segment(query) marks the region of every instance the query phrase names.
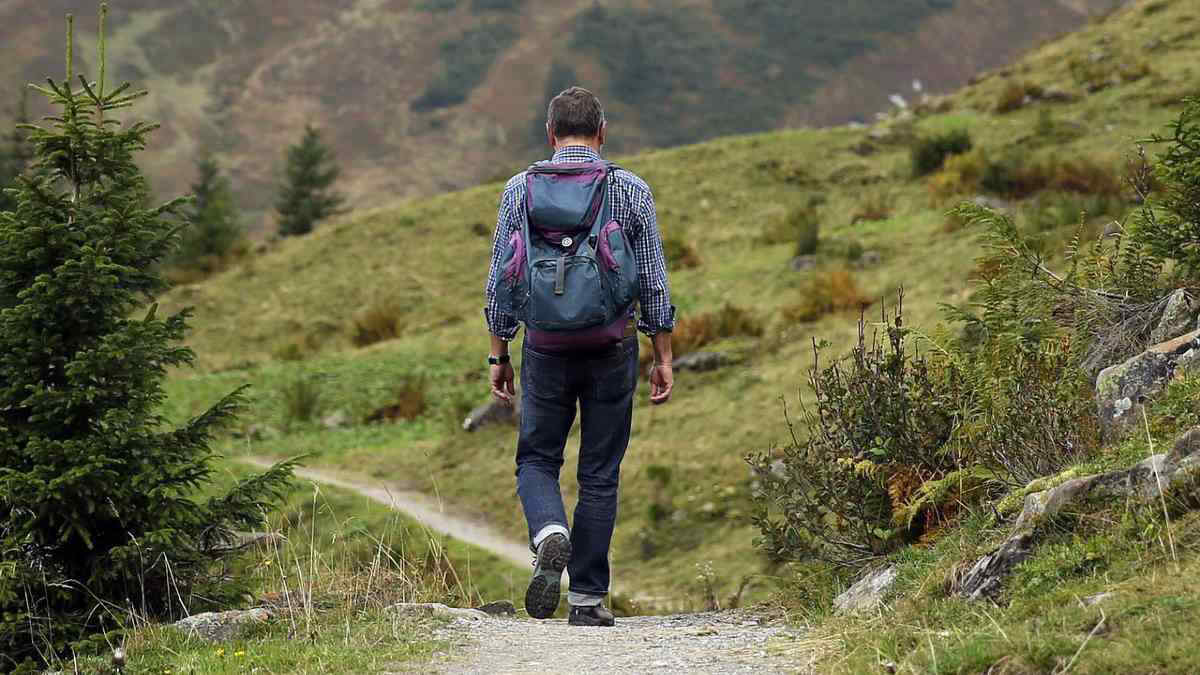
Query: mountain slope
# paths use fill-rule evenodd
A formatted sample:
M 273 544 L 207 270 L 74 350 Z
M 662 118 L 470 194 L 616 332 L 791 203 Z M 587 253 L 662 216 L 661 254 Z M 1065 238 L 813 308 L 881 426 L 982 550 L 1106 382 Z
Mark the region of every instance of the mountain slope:
M 972 186 L 945 196 L 949 171 L 914 180 L 908 149 L 911 139 L 966 128 L 981 155 L 1042 167 L 1067 159 L 1116 176 L 1134 142 L 1177 116 L 1182 97 L 1196 94 L 1197 15 L 1188 2 L 1147 0 L 1041 48 L 946 99 L 933 100 L 869 129 L 847 127 L 762 133 L 618 159 L 654 186 L 664 233 L 674 251 L 690 249 L 696 265 L 671 272 L 680 316 L 694 320 L 729 305 L 743 311 L 762 331 L 744 330 L 703 347 L 729 355 L 738 365 L 712 373 L 680 373 L 676 400 L 665 408 L 649 408 L 642 392 L 627 460 L 615 557 L 620 585 L 636 583 L 640 594 L 662 594 L 664 606 L 697 603 L 695 565 L 710 563 L 722 593 L 735 591 L 742 574 L 771 568 L 751 550 L 755 530 L 745 520 L 753 483 L 742 458 L 747 451 L 779 445 L 789 437 L 779 396 L 793 407 L 812 358 L 812 338 L 830 340 L 826 355 L 843 354 L 855 338 L 856 301 L 867 297 L 869 318 L 894 305 L 896 287 L 905 286 L 905 323 L 935 333 L 941 304 L 966 301 L 979 243 L 943 215 L 953 201 L 976 196 Z M 519 539 L 524 529 L 512 490 L 512 429 L 500 427 L 468 435 L 459 428 L 466 411 L 486 397 L 482 287 L 499 183 L 350 214 L 308 236 L 288 241 L 202 284 L 180 287 L 164 298 L 164 308 L 197 307 L 193 343 L 201 358 L 200 373 L 181 373 L 172 381 L 171 417 L 187 417 L 218 395 L 246 381 L 254 385 L 255 401 L 246 421 L 248 438 L 232 442 L 231 451 L 283 456 L 314 451 L 317 464 L 398 481 L 460 505 Z M 1044 227 L 1049 247 L 1071 233 L 1084 196 L 1048 192 L 1010 205 L 1022 222 Z M 795 237 L 786 230 L 790 212 L 813 208 L 822 235 L 815 268 L 794 270 Z M 370 321 L 373 314 L 400 328 L 398 338 L 360 349 L 352 348 L 356 320 Z M 414 420 L 381 426 L 359 423 L 387 406 L 414 400 L 418 389 L 424 412 Z M 834 288 L 846 309 L 813 316 L 805 304 Z M 317 392 L 317 411 L 301 419 L 296 407 L 299 395 Z M 1090 222 L 1095 229 L 1133 206 L 1123 201 Z M 329 430 L 318 420 L 339 411 L 349 427 Z M 1016 88 L 1015 112 L 995 113 Z M 679 339 L 704 329 L 694 323 Z
M 955 87 L 978 70 L 1006 62 L 1027 47 L 1073 27 L 1120 0 L 1015 0 L 1001 4 L 982 0 L 827 0 L 803 3 L 729 0 L 673 0 L 664 3 L 582 0 L 283 0 L 230 2 L 126 0 L 114 7 L 111 58 L 119 77 L 150 87 L 152 115 L 164 123 L 145 166 L 164 194 L 186 190 L 197 154 L 214 151 L 232 170 L 241 203 L 260 216 L 269 207 L 283 147 L 297 138 L 306 121 L 325 127 L 346 168 L 346 189 L 360 206 L 462 188 L 504 173 L 539 156 L 545 100 L 568 83 L 592 85 L 607 103 L 614 126 L 612 151 L 624 153 L 806 123 L 836 123 L 869 116 L 886 105 L 886 97 L 918 78 L 939 91 Z M 63 14 L 78 12 L 85 46 L 94 30 L 93 3 L 76 0 L 8 0 L 0 4 L 0 40 L 6 47 L 0 78 L 6 88 L 60 74 Z

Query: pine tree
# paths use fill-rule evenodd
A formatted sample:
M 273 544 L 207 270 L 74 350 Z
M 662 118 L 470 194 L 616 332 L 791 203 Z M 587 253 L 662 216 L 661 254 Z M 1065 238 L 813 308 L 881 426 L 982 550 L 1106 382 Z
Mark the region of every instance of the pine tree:
M 337 213 L 345 200 L 343 196 L 331 188 L 341 173 L 330 150 L 322 141 L 320 131 L 311 125 L 307 125 L 301 142 L 289 148 L 287 152 L 285 182 L 276 206 L 279 216 L 279 233 L 283 236 L 303 235 L 312 231 L 317 222 Z
M 17 177 L 25 171 L 31 159 L 26 134 L 21 125 L 28 124 L 27 93 L 23 88 L 15 113 L 15 120 L 10 132 L 0 138 L 0 211 L 9 211 L 16 207 L 15 197 L 8 190 L 13 184 Z
M 20 182 L 17 210 L 0 214 L 0 672 L 73 649 L 85 635 L 120 624 L 130 613 L 161 618 L 231 600 L 246 589 L 213 564 L 228 556 L 233 530 L 257 526 L 263 510 L 278 500 L 290 477 L 291 463 L 284 463 L 218 497 L 202 498 L 197 493 L 212 477 L 212 434 L 233 417 L 243 401 L 241 390 L 228 394 L 207 411 L 175 429 L 159 415 L 166 369 L 191 363 L 193 352 L 181 345 L 190 311 L 161 317 L 152 298 L 166 286 L 157 269 L 178 242 L 174 215 L 182 200 L 147 208 L 148 188 L 133 159 L 156 126 L 145 122 L 122 123 L 112 118 L 115 110 L 133 106 L 144 93 L 106 84 L 103 34 L 107 7 L 101 5 L 99 78 L 73 84 L 71 22 L 68 18 L 67 79 L 36 88 L 58 112 L 29 133 L 36 152 L 33 170 Z
M 229 180 L 220 173 L 220 169 L 215 159 L 210 156 L 200 159 L 197 163 L 198 180 L 191 186 L 193 202 L 183 213 L 188 225 L 184 230 L 182 242 L 175 261 L 182 265 L 203 267 L 208 271 L 217 266 L 243 234 L 243 230 L 239 222 Z

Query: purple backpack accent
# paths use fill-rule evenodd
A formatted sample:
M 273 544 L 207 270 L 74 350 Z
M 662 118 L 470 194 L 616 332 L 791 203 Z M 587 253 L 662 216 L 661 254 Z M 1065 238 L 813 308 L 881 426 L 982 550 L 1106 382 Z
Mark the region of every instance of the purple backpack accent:
M 519 231 L 514 231 L 511 236 L 508 245 L 512 255 L 504 268 L 503 278 L 507 283 L 512 284 L 522 279 L 526 261 L 526 254 L 524 244 L 524 238 Z

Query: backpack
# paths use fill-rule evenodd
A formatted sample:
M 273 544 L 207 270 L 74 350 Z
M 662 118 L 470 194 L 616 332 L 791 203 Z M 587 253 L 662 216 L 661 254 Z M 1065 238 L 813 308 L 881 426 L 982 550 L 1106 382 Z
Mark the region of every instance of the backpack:
M 511 235 L 502 259 L 496 294 L 502 308 L 506 306 L 517 319 L 525 324 L 526 338 L 532 347 L 550 351 L 562 351 L 603 348 L 623 339 L 632 307 L 638 295 L 638 274 L 632 247 L 621 225 L 612 219 L 607 186 L 615 165 L 607 162 L 569 163 L 538 162 L 526 171 L 525 223 Z

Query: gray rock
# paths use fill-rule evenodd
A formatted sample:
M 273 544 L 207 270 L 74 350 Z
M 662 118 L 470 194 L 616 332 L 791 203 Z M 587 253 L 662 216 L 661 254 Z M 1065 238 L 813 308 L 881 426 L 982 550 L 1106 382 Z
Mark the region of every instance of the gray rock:
M 897 570 L 892 565 L 869 573 L 834 599 L 834 605 L 838 612 L 847 613 L 868 612 L 877 609 L 882 603 L 884 597 L 894 583 L 897 577 Z
M 804 271 L 815 268 L 817 265 L 817 257 L 813 255 L 802 255 L 792 259 L 789 264 L 790 269 L 794 271 Z
M 1064 89 L 1054 87 L 1050 87 L 1043 90 L 1038 99 L 1049 102 L 1060 103 L 1069 103 L 1078 100 L 1079 96 Z
M 475 609 L 484 613 L 490 616 L 516 616 L 516 609 L 512 602 L 508 601 L 499 601 L 486 604 Z
M 687 371 L 704 372 L 718 369 L 730 363 L 730 359 L 725 354 L 714 352 L 692 352 L 676 359 L 673 364 L 673 370 L 681 372 Z
M 975 205 L 997 211 L 1006 211 L 1010 208 L 1010 204 L 1005 200 L 985 195 L 977 195 L 971 200 Z
M 953 592 L 975 600 L 995 597 L 1012 568 L 1032 555 L 1035 544 L 1035 529 L 1038 523 L 1059 513 L 1066 507 L 1097 498 L 1153 500 L 1175 489 L 1192 485 L 1200 476 L 1200 427 L 1196 427 L 1182 435 L 1169 453 L 1154 455 L 1128 469 L 1073 479 L 1053 488 L 1026 496 L 1023 509 L 1015 524 L 1013 533 L 1001 546 L 978 560 L 967 573 L 953 583 Z
M 854 267 L 861 269 L 877 266 L 882 262 L 882 256 L 878 251 L 868 250 L 863 252 L 859 258 L 853 262 Z
M 1168 341 L 1160 343 L 1123 363 L 1102 370 L 1097 378 L 1096 385 L 1097 406 L 1103 432 L 1110 438 L 1119 434 L 1130 421 L 1138 417 L 1134 408 L 1160 394 L 1179 368 L 1182 357 L 1184 367 L 1191 367 L 1197 361 L 1197 354 L 1187 354 L 1200 346 L 1200 329 Z
M 493 399 L 471 411 L 463 423 L 463 429 L 468 432 L 473 432 L 485 427 L 497 424 L 505 424 L 519 426 L 520 420 L 520 397 L 518 393 L 511 405 Z
M 1086 597 L 1081 600 L 1082 605 L 1090 607 L 1099 604 L 1116 596 L 1116 593 L 1112 592 L 1104 592 Z
M 1197 318 L 1198 309 L 1197 302 L 1183 289 L 1178 289 L 1170 295 L 1159 323 L 1151 333 L 1150 340 L 1152 344 L 1158 344 L 1185 333 L 1192 327 Z
M 194 615 L 179 621 L 172 625 L 191 636 L 210 642 L 220 642 L 235 639 L 254 626 L 265 624 L 273 617 L 272 612 L 264 607 L 245 610 L 235 610 L 223 612 L 211 612 Z
M 344 411 L 338 410 L 326 416 L 322 420 L 322 425 L 328 429 L 337 429 L 346 426 L 349 420 L 348 417 Z
M 474 621 L 486 620 L 490 618 L 488 614 L 476 609 L 452 608 L 440 603 L 399 603 L 386 608 L 390 611 L 405 615 L 428 616 L 433 616 Z

